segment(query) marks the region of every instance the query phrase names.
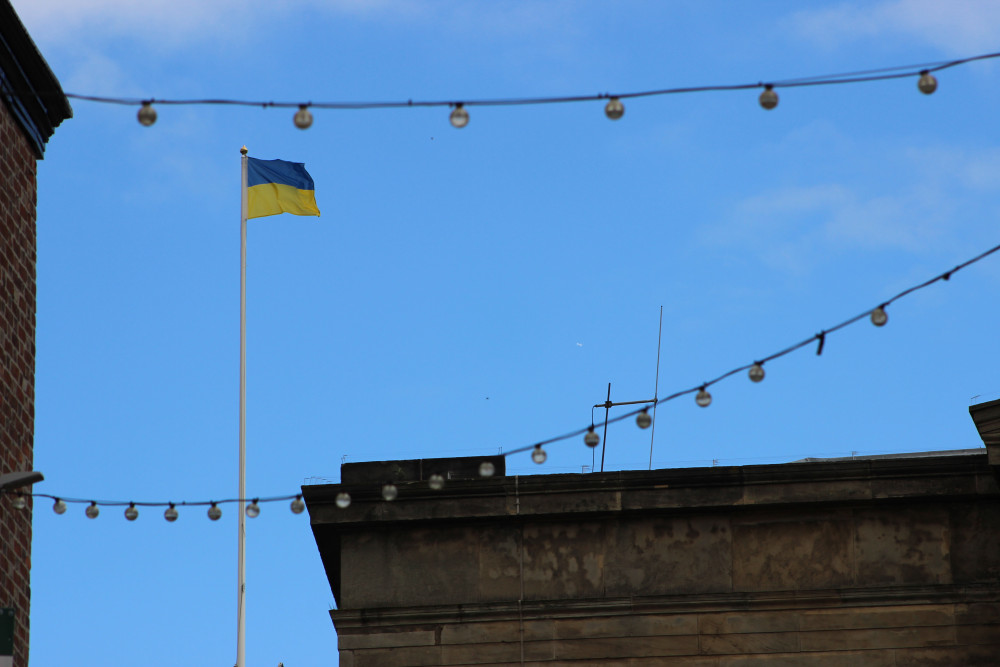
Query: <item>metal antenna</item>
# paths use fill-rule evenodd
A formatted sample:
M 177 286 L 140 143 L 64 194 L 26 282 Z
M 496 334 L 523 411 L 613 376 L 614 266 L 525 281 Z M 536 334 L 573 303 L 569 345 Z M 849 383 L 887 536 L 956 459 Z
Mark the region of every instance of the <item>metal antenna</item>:
M 649 464 L 649 470 L 652 469 L 653 446 L 655 437 L 656 419 L 656 412 L 658 401 L 658 379 L 660 363 L 660 359 L 662 335 L 662 322 L 663 306 L 661 305 L 660 310 L 656 370 L 656 374 L 654 388 L 653 421 L 651 431 L 651 438 Z
M 593 412 L 594 408 L 604 407 L 606 411 L 605 417 L 604 436 L 602 444 L 602 453 L 601 472 L 604 472 L 604 455 L 606 444 L 607 427 L 609 420 L 609 411 L 611 407 L 647 403 L 653 403 L 653 426 L 655 435 L 655 416 L 658 399 L 658 381 L 660 357 L 660 345 L 662 338 L 662 312 L 663 308 L 661 305 L 660 312 L 660 319 L 658 339 L 658 346 L 656 370 L 656 378 L 654 390 L 654 397 L 650 399 L 634 401 L 630 401 L 612 402 L 610 398 L 611 390 L 611 383 L 608 384 L 608 389 L 607 400 L 603 403 L 592 405 L 592 418 L 591 423 L 593 427 Z M 653 443 L 653 434 L 651 434 L 650 461 L 650 470 L 651 468 Z

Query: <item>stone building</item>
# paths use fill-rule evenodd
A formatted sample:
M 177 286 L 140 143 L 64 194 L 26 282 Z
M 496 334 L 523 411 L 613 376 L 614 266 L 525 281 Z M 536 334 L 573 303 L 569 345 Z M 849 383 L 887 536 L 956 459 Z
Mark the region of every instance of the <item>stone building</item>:
M 73 114 L 57 80 L 7 0 L 0 0 L 0 191 L 0 475 L 33 469 L 36 272 L 36 185 L 37 161 L 42 159 L 46 143 L 58 125 Z M 6 494 L 0 497 L 0 608 L 5 623 L 13 614 L 14 626 L 12 666 L 28 666 L 30 590 L 31 502 L 22 510 L 13 508 L 13 496 Z
M 479 458 L 344 465 L 341 485 L 303 486 L 314 534 L 338 608 L 329 612 L 337 629 L 342 667 L 435 665 L 642 666 L 728 667 L 757 665 L 910 667 L 1000 665 L 1000 400 L 972 410 L 988 448 L 857 459 L 811 460 L 779 465 L 504 477 L 501 458 L 494 478 L 476 478 Z M 431 490 L 426 480 L 433 471 L 451 476 L 442 490 Z M 395 502 L 381 500 L 380 486 L 391 479 L 399 490 Z M 337 493 L 347 490 L 353 499 L 346 509 L 336 505 Z

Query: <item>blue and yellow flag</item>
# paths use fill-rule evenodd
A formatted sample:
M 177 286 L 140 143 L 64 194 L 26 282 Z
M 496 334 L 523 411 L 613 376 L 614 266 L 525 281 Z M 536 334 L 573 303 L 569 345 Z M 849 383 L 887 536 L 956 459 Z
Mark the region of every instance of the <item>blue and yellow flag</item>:
M 248 219 L 285 213 L 321 216 L 316 203 L 313 180 L 306 170 L 304 164 L 279 160 L 266 160 L 247 158 L 247 175 Z

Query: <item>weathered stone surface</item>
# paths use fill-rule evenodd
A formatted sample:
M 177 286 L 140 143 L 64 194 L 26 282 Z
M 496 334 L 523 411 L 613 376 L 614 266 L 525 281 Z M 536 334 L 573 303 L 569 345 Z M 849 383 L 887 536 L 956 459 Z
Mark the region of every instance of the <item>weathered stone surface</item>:
M 889 507 L 857 511 L 855 545 L 858 583 L 864 585 L 951 583 L 949 517 L 946 509 L 935 506 L 918 507 Z
M 355 512 L 329 512 L 336 486 L 306 497 L 328 573 L 343 586 L 332 618 L 339 628 L 342 662 L 352 667 L 422 665 L 520 665 L 562 665 L 723 667 L 777 665 L 876 667 L 1000 664 L 1000 492 L 982 484 L 993 477 L 985 457 L 965 455 L 943 460 L 837 462 L 682 472 L 665 471 L 495 479 L 480 485 L 459 481 L 434 496 L 413 486 L 409 505 L 383 503 L 371 495 L 362 497 Z M 677 505 L 682 496 L 697 504 Z
M 815 515 L 807 512 L 759 519 L 752 517 L 742 518 L 733 525 L 733 582 L 735 590 L 752 591 L 837 588 L 852 585 L 854 567 L 853 528 L 850 513 Z
M 610 596 L 629 596 L 732 591 L 732 543 L 728 518 L 715 516 L 689 516 L 622 521 L 612 524 L 611 551 L 607 560 L 605 583 L 606 594 Z

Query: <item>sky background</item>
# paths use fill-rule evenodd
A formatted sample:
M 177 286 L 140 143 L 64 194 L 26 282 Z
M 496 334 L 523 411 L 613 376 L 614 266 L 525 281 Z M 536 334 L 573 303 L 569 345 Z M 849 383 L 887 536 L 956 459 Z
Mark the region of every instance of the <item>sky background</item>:
M 296 130 L 290 109 L 158 106 L 159 120 L 149 129 L 136 123 L 136 108 L 73 101 L 74 117 L 57 129 L 39 166 L 37 359 L 35 465 L 47 478 L 35 491 L 96 500 L 200 501 L 237 495 L 240 146 L 254 157 L 304 162 L 313 177 L 322 218 L 280 216 L 249 221 L 247 482 L 249 496 L 292 494 L 303 484 L 338 481 L 341 461 L 495 454 L 585 426 L 612 383 L 612 400 L 644 400 L 655 392 L 658 313 L 664 307 L 659 396 L 689 388 L 811 336 L 1000 243 L 1000 148 L 996 133 L 998 63 L 982 62 L 941 72 L 935 95 L 919 94 L 915 79 L 784 90 L 777 110 L 763 111 L 755 90 L 626 100 L 624 119 L 609 121 L 601 103 L 471 109 L 467 128 L 451 128 L 447 108 L 315 112 L 313 128 Z M 613 93 L 669 87 L 753 82 L 943 60 L 999 50 L 1000 4 L 974 1 L 790 2 L 583 2 L 147 0 L 14 0 L 15 7 L 67 93 L 145 98 L 224 98 L 289 101 L 440 100 Z M 893 304 L 881 330 L 864 320 L 829 337 L 821 357 L 812 346 L 766 365 L 767 379 L 754 385 L 742 373 L 714 386 L 706 410 L 688 396 L 659 406 L 652 467 L 763 464 L 802 458 L 981 447 L 968 405 L 999 397 L 996 290 L 1000 285 L 1000 256 Z M 202 508 L 184 508 L 173 525 L 151 508 L 130 524 L 116 507 L 89 521 L 81 504 L 59 517 L 39 498 L 34 515 L 31 628 L 31 666 L 232 665 L 235 661 L 236 518 L 233 504 L 212 524 Z M 247 666 L 337 665 L 336 635 L 327 612 L 335 604 L 307 521 L 282 503 L 267 505 L 247 527 Z M 648 468 L 650 436 L 629 421 L 609 429 L 606 470 Z M 548 447 L 549 461 L 539 468 L 524 454 L 508 459 L 509 474 L 580 473 L 593 454 L 576 438 Z

